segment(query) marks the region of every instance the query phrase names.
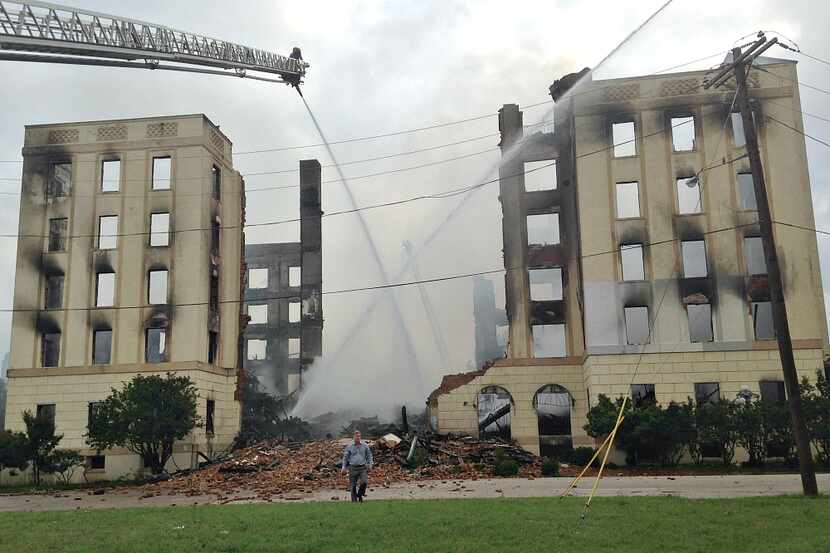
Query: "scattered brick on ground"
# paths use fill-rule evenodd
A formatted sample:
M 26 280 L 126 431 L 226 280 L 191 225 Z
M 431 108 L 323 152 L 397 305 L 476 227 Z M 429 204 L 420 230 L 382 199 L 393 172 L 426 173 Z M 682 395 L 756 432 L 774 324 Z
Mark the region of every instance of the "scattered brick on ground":
M 347 489 L 347 477 L 339 472 L 343 450 L 349 439 L 306 442 L 302 443 L 271 440 L 234 452 L 231 458 L 196 470 L 177 473 L 167 479 L 141 486 L 147 493 L 192 495 L 215 494 L 220 502 L 234 494 L 244 493 L 246 497 L 267 500 L 273 498 L 292 499 L 314 491 L 326 489 Z M 457 480 L 487 478 L 492 477 L 497 460 L 511 459 L 519 463 L 519 477 L 537 477 L 540 473 L 541 460 L 536 456 L 514 445 L 497 439 L 481 440 L 469 437 L 444 437 L 429 435 L 418 435 L 413 459 L 419 466 L 414 467 L 407 460 L 412 442 L 404 437 L 399 443 L 390 443 L 382 439 L 370 441 L 375 461 L 370 477 L 372 486 L 388 486 L 396 483 L 429 480 Z

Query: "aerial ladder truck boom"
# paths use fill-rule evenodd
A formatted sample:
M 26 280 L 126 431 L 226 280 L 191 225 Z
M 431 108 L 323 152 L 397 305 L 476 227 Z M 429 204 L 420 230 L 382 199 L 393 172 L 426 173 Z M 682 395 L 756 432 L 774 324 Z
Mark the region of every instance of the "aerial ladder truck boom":
M 289 84 L 298 90 L 309 64 L 303 61 L 299 48 L 294 48 L 291 55 L 285 56 L 225 41 L 142 21 L 44 2 L 32 1 L 0 0 L 0 60 L 21 61 L 169 70 L 234 76 Z

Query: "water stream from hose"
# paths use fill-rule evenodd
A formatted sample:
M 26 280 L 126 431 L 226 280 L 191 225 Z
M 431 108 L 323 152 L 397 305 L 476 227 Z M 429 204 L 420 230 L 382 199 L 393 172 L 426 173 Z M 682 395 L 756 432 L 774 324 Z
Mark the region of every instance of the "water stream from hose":
M 311 119 L 322 141 L 346 193 L 351 209 L 355 209 L 364 237 L 370 249 L 371 254 L 384 285 L 391 284 L 390 279 L 371 234 L 365 217 L 359 209 L 354 195 L 330 145 L 317 119 L 305 97 L 301 95 L 302 100 Z M 409 370 L 420 395 L 425 395 L 424 379 L 419 366 L 417 355 L 411 335 L 404 319 L 393 290 L 382 290 L 376 298 L 375 302 L 383 299 L 390 302 L 393 310 L 395 321 L 403 337 L 406 350 L 402 362 Z M 301 397 L 295 410 L 300 409 L 303 403 L 303 397 Z M 361 318 L 354 325 L 360 327 L 365 318 Z M 340 356 L 335 354 L 332 359 L 333 360 Z

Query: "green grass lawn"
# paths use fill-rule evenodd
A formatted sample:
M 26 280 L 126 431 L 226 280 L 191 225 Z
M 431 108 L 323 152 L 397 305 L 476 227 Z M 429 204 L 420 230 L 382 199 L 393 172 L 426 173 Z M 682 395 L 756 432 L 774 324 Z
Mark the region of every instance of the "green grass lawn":
M 449 552 L 453 553 L 554 552 L 727 552 L 827 552 L 830 548 L 830 498 L 808 499 L 793 497 L 722 500 L 695 500 L 658 498 L 596 498 L 585 522 L 580 521 L 583 498 L 553 499 L 436 500 L 432 501 L 372 501 L 362 504 L 334 502 L 297 504 L 85 510 L 56 512 L 0 514 L 0 552 L 38 552 L 241 552 Z

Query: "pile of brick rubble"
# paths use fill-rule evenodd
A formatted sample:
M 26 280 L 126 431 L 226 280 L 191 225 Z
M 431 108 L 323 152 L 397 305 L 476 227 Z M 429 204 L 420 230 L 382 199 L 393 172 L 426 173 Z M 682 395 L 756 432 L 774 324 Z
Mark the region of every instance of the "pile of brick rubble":
M 295 442 L 266 441 L 234 452 L 230 458 L 196 470 L 173 474 L 170 478 L 142 486 L 148 494 L 181 494 L 189 496 L 213 494 L 221 498 L 244 492 L 252 499 L 266 500 L 322 490 L 347 489 L 347 478 L 339 472 L 343 449 L 349 440 L 326 440 L 301 443 Z M 412 448 L 410 439 L 393 436 L 370 441 L 375 463 L 371 473 L 372 486 L 388 486 L 395 483 L 427 480 L 491 478 L 497 461 L 511 459 L 519 463 L 519 476 L 534 477 L 540 473 L 540 458 L 514 445 L 500 440 L 480 440 L 469 437 L 443 437 L 421 433 L 416 438 L 416 448 Z

